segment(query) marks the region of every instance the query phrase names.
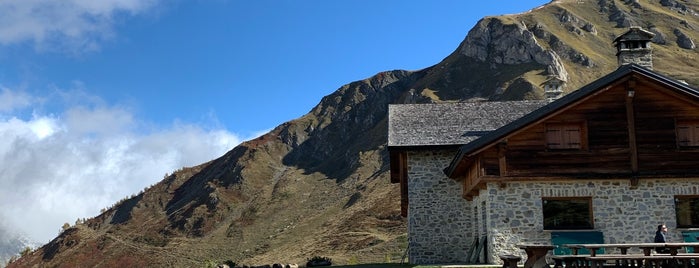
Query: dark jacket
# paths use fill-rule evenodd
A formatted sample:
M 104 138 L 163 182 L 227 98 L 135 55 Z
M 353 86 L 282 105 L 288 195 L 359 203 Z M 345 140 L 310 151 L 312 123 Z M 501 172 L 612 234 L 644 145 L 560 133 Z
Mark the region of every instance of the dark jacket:
M 665 233 L 661 231 L 656 231 L 656 234 L 654 239 L 654 243 L 665 243 L 667 242 Z M 657 253 L 668 253 L 671 251 L 667 248 L 663 247 L 657 247 L 656 250 Z
M 665 233 L 661 231 L 657 231 L 655 235 L 654 242 L 655 243 L 666 243 L 666 238 Z

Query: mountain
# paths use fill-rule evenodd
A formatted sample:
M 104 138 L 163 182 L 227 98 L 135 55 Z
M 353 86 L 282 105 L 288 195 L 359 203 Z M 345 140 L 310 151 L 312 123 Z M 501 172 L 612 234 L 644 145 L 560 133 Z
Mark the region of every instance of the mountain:
M 386 71 L 364 80 L 348 83 L 324 98 L 304 116 L 281 125 L 259 138 L 244 142 L 216 160 L 176 171 L 145 191 L 119 202 L 99 215 L 67 229 L 49 243 L 13 263 L 9 267 L 53 266 L 62 267 L 87 266 L 194 266 L 230 260 L 239 264 L 302 263 L 314 256 L 331 257 L 335 263 L 399 262 L 407 245 L 406 222 L 400 215 L 400 194 L 397 185 L 390 185 L 386 146 L 388 104 L 399 103 L 536 99 L 543 99 L 542 83 L 552 75 L 567 81 L 565 91 L 570 92 L 618 68 L 612 41 L 631 26 L 640 26 L 654 33 L 654 70 L 698 86 L 697 55 L 694 42 L 699 36 L 699 4 L 693 1 L 665 0 L 642 1 L 632 0 L 569 0 L 555 1 L 526 13 L 489 17 L 480 20 L 454 52 L 436 65 L 417 71 Z

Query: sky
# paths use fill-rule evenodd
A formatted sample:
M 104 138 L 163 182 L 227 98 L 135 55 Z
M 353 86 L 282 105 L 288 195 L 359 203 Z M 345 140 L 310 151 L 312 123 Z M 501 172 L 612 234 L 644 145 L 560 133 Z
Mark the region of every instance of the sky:
M 306 114 L 324 97 L 345 84 L 388 70 L 418 70 L 436 64 L 453 52 L 478 20 L 486 16 L 525 12 L 548 2 L 541 0 L 496 0 L 487 2 L 460 0 L 412 1 L 408 0 L 92 0 L 0 0 L 0 180 L 0 226 L 22 233 L 38 243 L 46 243 L 57 235 L 62 225 L 98 215 L 99 211 L 162 180 L 164 176 L 182 167 L 192 166 L 217 158 L 243 141 L 256 137 L 283 123 Z

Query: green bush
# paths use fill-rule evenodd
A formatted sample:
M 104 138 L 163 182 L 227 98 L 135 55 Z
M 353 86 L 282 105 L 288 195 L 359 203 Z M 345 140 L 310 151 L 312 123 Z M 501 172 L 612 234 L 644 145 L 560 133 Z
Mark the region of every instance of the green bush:
M 307 260 L 306 267 L 329 266 L 332 265 L 332 261 L 330 258 L 326 257 L 315 256 Z

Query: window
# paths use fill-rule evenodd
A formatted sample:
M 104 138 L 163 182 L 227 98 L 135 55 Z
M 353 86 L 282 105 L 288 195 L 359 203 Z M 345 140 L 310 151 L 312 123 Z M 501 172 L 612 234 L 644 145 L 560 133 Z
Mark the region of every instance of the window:
M 543 198 L 544 230 L 550 230 L 577 229 L 593 229 L 593 223 L 591 197 L 568 197 L 564 198 Z
M 583 141 L 582 135 L 583 131 L 582 124 L 578 123 L 557 123 L 553 124 L 546 124 L 546 143 L 548 149 L 582 149 L 583 147 L 582 141 Z
M 695 147 L 699 146 L 699 121 L 677 121 L 676 126 L 677 141 L 679 147 Z
M 675 196 L 675 205 L 676 215 L 677 227 L 682 228 L 695 228 L 699 227 L 699 196 Z

